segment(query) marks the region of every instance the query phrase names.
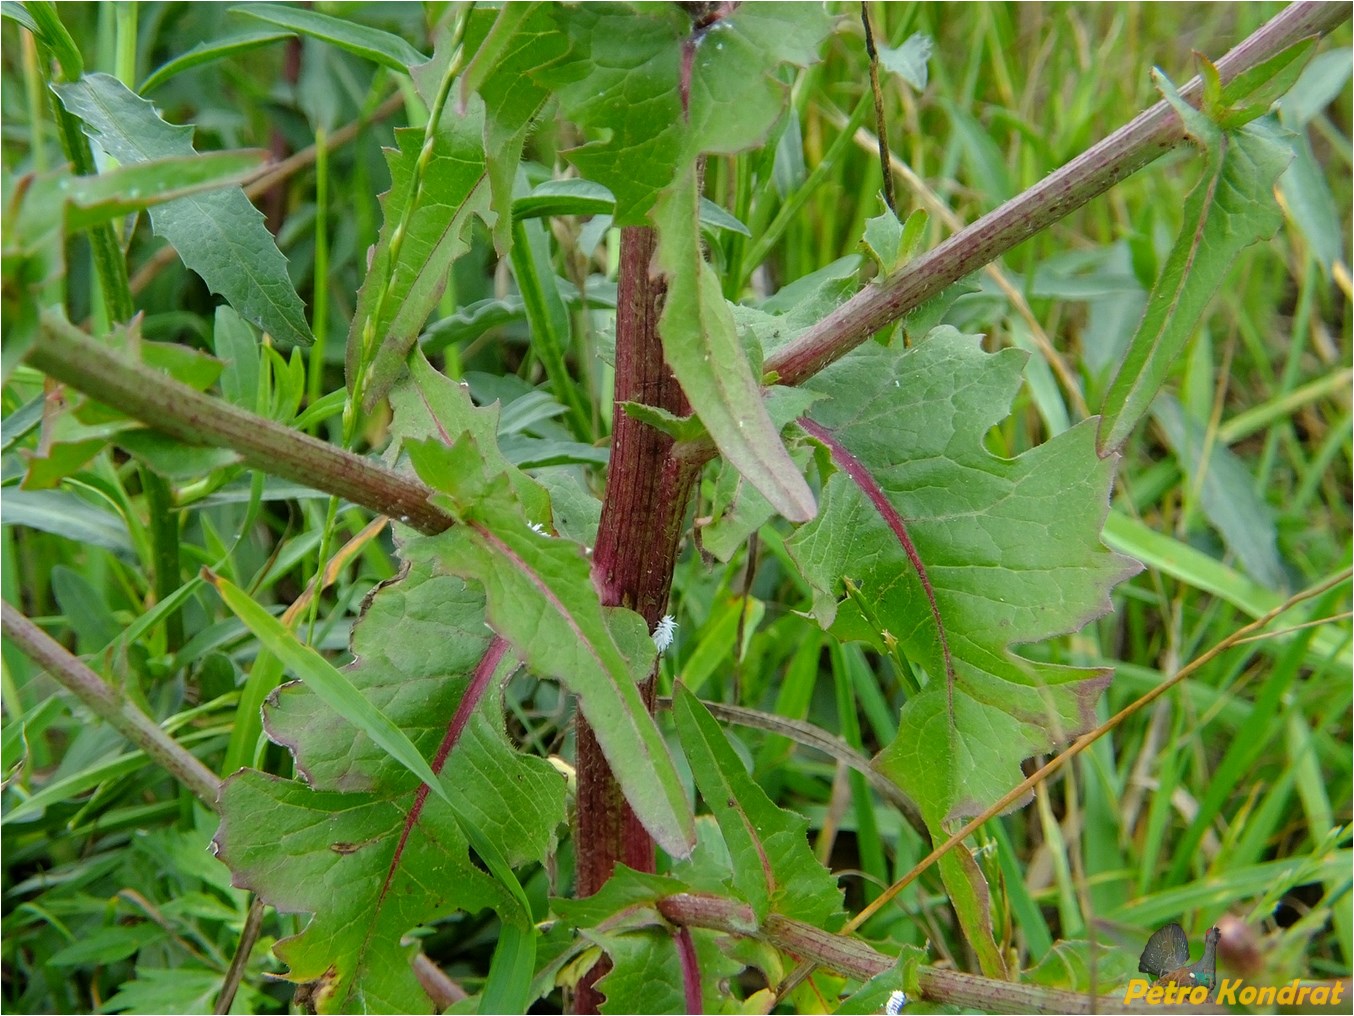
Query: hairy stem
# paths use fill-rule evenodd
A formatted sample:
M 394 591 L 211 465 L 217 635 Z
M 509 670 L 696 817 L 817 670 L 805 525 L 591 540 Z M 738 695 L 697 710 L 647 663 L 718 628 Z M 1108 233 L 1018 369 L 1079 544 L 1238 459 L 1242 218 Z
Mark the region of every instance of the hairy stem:
M 592 575 L 603 605 L 628 607 L 643 615 L 651 628 L 665 612 L 684 518 L 699 466 L 672 458 L 673 439 L 625 414 L 618 404 L 615 413 L 609 473 L 598 538 L 593 554 Z M 657 239 L 648 226 L 622 229 L 617 319 L 615 400 L 645 403 L 679 415 L 689 412 L 679 386 L 665 364 L 657 329 L 665 289 L 661 276 L 650 270 Z M 654 843 L 626 803 L 591 728 L 580 714 L 577 720 L 577 895 L 588 897 L 603 886 L 618 862 L 649 873 L 655 869 Z M 600 1000 L 592 987 L 595 975 L 581 983 L 574 1005 L 577 1012 L 594 1012 Z M 640 689 L 647 706 L 653 709 L 654 685 L 652 676 Z
M 764 372 L 778 374 L 778 384 L 797 385 L 856 347 L 881 328 L 897 320 L 956 281 L 994 261 L 1021 242 L 1052 225 L 1185 140 L 1182 120 L 1163 100 L 1031 188 L 1016 196 L 914 261 L 901 272 L 875 285 L 869 286 L 767 360 Z M 1219 60 L 1216 65 L 1224 83 L 1306 36 L 1327 32 L 1351 16 L 1348 4 L 1300 3 L 1291 5 Z M 1193 102 L 1202 93 L 1202 83 L 1196 76 L 1180 92 Z
M 441 532 L 453 523 L 451 517 L 426 501 L 432 492 L 421 483 L 397 473 L 387 467 L 201 393 L 145 365 L 124 359 L 54 313 L 42 315 L 42 339 L 27 353 L 27 363 L 49 375 L 186 443 L 231 449 L 241 454 L 246 465 L 347 499 L 393 517 L 425 533 Z
M 866 980 L 893 968 L 897 958 L 880 952 L 862 940 L 834 933 L 773 913 L 760 926 L 750 906 L 727 898 L 695 894 L 677 894 L 658 901 L 658 911 L 669 921 L 681 927 L 701 927 L 761 940 L 784 952 L 858 980 Z M 1126 1004 L 1122 994 L 1103 996 L 1002 981 L 923 965 L 916 970 L 917 986 L 923 999 L 960 1008 L 987 1012 L 1110 1013 L 1143 1012 L 1145 1007 Z M 1151 1012 L 1187 1012 L 1226 1011 L 1199 1007 L 1171 1008 L 1152 1006 Z
M 220 782 L 200 761 L 181 746 L 155 722 L 9 603 L 4 601 L 0 606 L 3 634 L 97 715 L 106 721 L 140 748 L 150 758 L 172 775 L 210 809 L 215 811 Z

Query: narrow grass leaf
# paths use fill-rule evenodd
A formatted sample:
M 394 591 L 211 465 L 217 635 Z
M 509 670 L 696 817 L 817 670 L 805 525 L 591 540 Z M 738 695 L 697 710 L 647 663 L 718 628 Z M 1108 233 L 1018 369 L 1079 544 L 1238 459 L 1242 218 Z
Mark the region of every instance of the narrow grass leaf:
M 226 187 L 237 186 L 256 173 L 269 157 L 266 151 L 254 149 L 205 153 L 199 155 L 162 158 L 117 168 L 92 177 L 76 177 L 65 179 L 63 188 L 70 203 L 67 213 L 67 229 L 80 230 L 177 199 Z
M 331 44 L 402 74 L 407 74 L 411 67 L 428 62 L 428 58 L 399 36 L 345 19 L 278 4 L 258 3 L 231 8 L 231 12 L 254 18 Z
M 128 558 L 134 557 L 134 548 L 124 520 L 112 512 L 94 505 L 68 490 L 25 490 L 9 488 L 4 495 L 4 512 L 0 519 L 1 525 L 22 525 L 62 536 L 76 543 L 102 547 Z
M 292 38 L 292 32 L 253 32 L 202 42 L 186 52 L 166 62 L 157 68 L 142 82 L 137 91 L 144 95 L 182 72 Z
M 548 236 L 541 223 L 534 221 L 513 222 L 512 230 L 513 240 L 510 261 L 523 301 L 530 330 L 532 347 L 540 357 L 555 396 L 568 410 L 573 434 L 581 439 L 591 434 L 591 415 L 583 401 L 580 386 L 570 373 L 567 360 L 572 344 L 571 318 L 559 288 L 551 260 Z

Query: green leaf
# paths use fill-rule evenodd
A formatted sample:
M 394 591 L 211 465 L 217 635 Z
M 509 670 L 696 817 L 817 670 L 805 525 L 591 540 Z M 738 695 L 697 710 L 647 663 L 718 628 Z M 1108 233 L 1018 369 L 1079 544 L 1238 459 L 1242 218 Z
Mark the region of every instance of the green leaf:
M 283 346 L 310 345 L 312 339 L 301 302 L 288 276 L 286 262 L 264 225 L 264 218 L 239 188 L 187 196 L 151 209 L 150 218 L 155 234 L 170 241 L 187 267 L 198 273 L 212 291 L 220 294 L 246 318 L 271 334 Z M 85 132 L 110 155 L 125 164 L 196 154 L 191 143 L 192 128 L 167 124 L 156 113 L 153 106 L 107 74 L 93 74 L 69 84 L 53 86 L 66 109 L 83 121 Z
M 145 945 L 165 937 L 166 932 L 152 922 L 142 924 L 101 928 L 83 936 L 48 957 L 46 963 L 57 968 L 109 964 L 133 955 Z
M 903 251 L 904 226 L 892 209 L 885 207 L 879 216 L 868 219 L 865 226 L 862 243 L 866 251 L 877 263 L 881 272 L 885 275 L 891 274 L 900 265 Z
M 697 439 L 706 433 L 705 428 L 695 416 L 678 417 L 669 411 L 642 403 L 624 401 L 617 405 L 629 416 L 647 424 L 679 441 Z
M 273 947 L 296 981 L 319 980 L 315 1004 L 318 1012 L 384 1012 L 431 1013 L 432 1005 L 409 967 L 411 947 L 400 944 L 408 929 L 461 909 L 473 912 L 487 907 L 507 911 L 515 905 L 510 894 L 468 858 L 468 844 L 450 809 L 440 803 L 425 808 L 402 851 L 390 882 L 386 887 L 409 803 L 371 795 L 323 791 L 247 769 L 227 779 L 221 795 L 222 825 L 214 841 L 217 856 L 232 869 L 235 884 L 252 890 L 281 912 L 314 914 L 304 930 Z
M 1306 240 L 1318 261 L 1328 271 L 1345 255 L 1346 241 L 1338 208 L 1324 169 L 1318 161 L 1309 139 L 1302 133 L 1291 138 L 1294 159 L 1280 177 L 1279 186 L 1291 220 Z
M 1342 49 L 1336 48 L 1318 55 L 1307 64 L 1296 82 L 1280 102 L 1280 119 L 1285 126 L 1296 131 L 1306 126 L 1331 104 L 1344 88 L 1352 73 L 1351 65 Z
M 213 351 L 222 363 L 221 390 L 224 397 L 233 404 L 251 412 L 257 410 L 259 401 L 260 356 L 258 338 L 249 324 L 227 305 L 216 308 L 212 333 Z
M 129 559 L 135 558 L 134 549 L 123 519 L 112 512 L 89 503 L 69 490 L 21 490 L 7 489 L 4 495 L 4 509 L 0 525 L 23 525 L 62 536 L 76 543 L 103 547 Z
M 659 900 L 694 888 L 673 877 L 639 872 L 619 864 L 611 878 L 592 896 L 582 899 L 552 899 L 552 911 L 578 929 L 584 938 L 600 947 L 611 960 L 611 971 L 598 982 L 597 988 L 607 997 L 600 1010 L 605 1013 L 685 1013 L 690 1011 L 685 997 L 682 968 L 673 930 L 656 907 Z M 715 961 L 705 962 L 706 956 L 700 956 L 703 980 L 721 973 Z M 741 969 L 741 964 L 727 973 L 731 977 Z M 715 1006 L 704 1011 L 719 1011 Z
M 678 731 L 700 793 L 719 823 L 733 863 L 733 879 L 740 899 L 751 905 L 760 923 L 771 912 L 779 912 L 830 931 L 840 920 L 843 896 L 834 876 L 814 857 L 807 838 L 808 820 L 777 807 L 749 774 L 712 715 L 683 684 L 674 688 L 673 709 Z
M 662 196 L 654 214 L 659 230 L 658 260 L 670 281 L 659 329 L 665 356 L 690 403 L 721 452 L 778 512 L 794 522 L 812 518 L 816 510 L 813 496 L 799 470 L 789 456 L 765 407 L 757 377 L 738 339 L 732 315 L 713 270 L 703 261 L 697 235 L 697 191 L 694 167 L 686 172 L 677 186 Z
M 1180 98 L 1160 74 L 1157 82 L 1180 114 L 1191 134 L 1205 146 L 1204 176 L 1186 200 L 1182 230 L 1153 289 L 1139 329 L 1105 398 L 1098 445 L 1102 455 L 1120 447 L 1137 426 L 1189 341 L 1202 314 L 1242 248 L 1274 234 L 1282 216 L 1272 195 L 1275 182 L 1291 159 L 1291 149 L 1273 121 L 1259 120 L 1225 134 Z
M 424 758 L 449 753 L 438 777 L 447 800 L 429 797 L 415 815 L 417 781 L 372 738 L 356 732 L 303 683 L 278 688 L 264 712 L 269 737 L 289 747 L 306 781 L 283 781 L 247 770 L 227 781 L 216 848 L 236 878 L 282 911 L 314 914 L 304 930 L 276 947 L 296 981 L 320 979 L 320 1011 L 430 1012 L 431 1004 L 411 971 L 403 939 L 409 929 L 461 910 L 495 909 L 504 921 L 491 973 L 493 1012 L 524 1010 L 535 937 L 525 897 L 510 866 L 543 861 L 564 818 L 564 783 L 548 762 L 518 754 L 506 738 L 497 694 L 487 694 L 516 664 L 491 654 L 492 634 L 484 624 L 484 596 L 458 578 L 436 573 L 431 558 L 407 556 L 407 575 L 378 589 L 352 633 L 355 662 L 344 673 L 365 699 L 407 733 Z M 472 846 L 494 878 L 470 858 Z
M 431 487 L 448 492 L 443 501 L 464 523 L 419 543 L 419 553 L 435 554 L 449 572 L 479 581 L 487 590 L 489 621 L 535 671 L 561 680 L 576 694 L 637 815 L 663 847 L 673 854 L 686 854 L 693 838 L 691 813 L 665 744 L 635 687 L 652 672 L 655 650 L 644 620 L 630 610 L 600 607 L 585 555 L 576 544 L 544 535 L 542 524 L 550 520 L 550 507 L 538 485 L 509 465 L 495 446 L 497 410 L 473 408 L 465 388 L 436 373 L 419 357 L 413 357 L 411 382 L 395 392 L 396 425 L 418 473 Z M 410 433 L 435 434 L 435 440 L 411 440 Z
M 237 35 L 201 42 L 182 54 L 167 61 L 154 70 L 141 84 L 137 90 L 139 94 L 146 94 L 175 76 L 185 71 L 294 37 L 292 32 L 257 32 Z
M 519 2 L 503 5 L 497 12 L 479 8 L 471 14 L 464 45 L 475 54 L 459 82 L 460 108 L 468 107 L 472 90 L 483 98 L 485 110 L 483 142 L 493 206 L 497 214 L 493 225 L 495 249 L 504 255 L 512 241 L 510 228 L 516 220 L 513 187 L 526 139 L 551 93 L 537 82 L 531 74 L 554 63 L 567 51 L 568 39 L 557 30 L 549 4 Z
M 724 209 L 707 198 L 701 197 L 699 204 L 699 220 L 702 225 L 715 229 L 739 234 L 750 238 L 751 232 L 747 226 Z
M 71 230 L 82 230 L 97 224 L 181 198 L 238 185 L 251 176 L 267 161 L 268 153 L 262 150 L 236 150 L 165 158 L 131 164 L 91 177 L 74 177 L 63 180 L 63 188 L 71 205 L 67 212 L 67 227 Z
M 615 205 L 615 199 L 611 192 L 600 184 L 582 179 L 546 180 L 528 194 L 515 200 L 512 205 L 514 220 L 567 215 L 594 215 L 611 213 Z
M 1222 88 L 1222 101 L 1233 108 L 1244 102 L 1250 103 L 1263 114 L 1275 100 L 1286 93 L 1301 76 L 1319 41 L 1316 35 L 1301 40 L 1237 75 Z M 1225 123 L 1224 126 L 1240 126 L 1240 123 Z
M 914 946 L 903 945 L 894 967 L 871 978 L 839 1004 L 835 1011 L 836 1016 L 867 1016 L 884 1011 L 894 993 L 900 991 L 913 1000 L 920 995 L 917 983 L 917 967 L 925 958 L 923 951 Z
M 222 974 L 220 970 L 178 965 L 168 968 L 157 968 L 138 963 L 135 977 L 120 984 L 103 1008 L 110 1012 L 155 1013 L 189 1013 L 213 1011 L 222 989 Z M 257 1012 L 270 1003 L 268 999 L 247 981 L 240 985 L 233 1012 Z
M 633 1013 L 684 1014 L 689 1011 L 683 987 L 683 971 L 673 931 L 661 926 L 619 932 L 588 929 L 583 935 L 603 948 L 611 960 L 611 969 L 597 982 L 597 988 L 607 999 L 598 1009 L 604 1016 Z
M 400 763 L 435 793 L 445 798 L 445 793 L 433 772 L 408 736 L 357 690 L 346 677 L 312 648 L 299 641 L 292 632 L 245 593 L 220 576 L 207 573 L 203 576 L 215 587 L 225 603 L 259 639 L 261 644 L 306 683 L 311 691 L 345 720 L 364 733 L 392 758 Z
M 592 215 L 611 214 L 615 205 L 615 198 L 608 189 L 594 182 L 580 179 L 546 181 L 535 188 L 526 196 L 515 200 L 512 205 L 514 220 L 540 217 L 571 215 Z M 702 197 L 700 203 L 700 221 L 702 226 L 751 236 L 750 231 L 746 225 L 709 199 Z
M 24 5 L 30 23 L 35 24 L 37 37 L 51 52 L 60 66 L 62 78 L 67 81 L 72 81 L 80 77 L 84 71 L 83 57 L 78 46 L 60 19 L 56 3 L 31 1 Z
M 513 240 L 510 261 L 523 301 L 530 330 L 532 347 L 541 359 L 552 389 L 559 402 L 568 407 L 574 436 L 585 437 L 591 432 L 591 415 L 581 396 L 581 387 L 570 373 L 566 359 L 572 347 L 572 323 L 552 265 L 548 235 L 543 225 L 535 220 L 512 223 Z
M 901 47 L 895 48 L 884 46 L 878 47 L 879 61 L 881 66 L 900 77 L 918 92 L 924 91 L 928 82 L 928 63 L 934 50 L 934 41 L 930 36 L 920 33 L 915 33 L 907 38 Z
M 1143 523 L 1115 510 L 1107 518 L 1104 535 L 1107 543 L 1114 549 L 1138 559 L 1148 566 L 1235 606 L 1252 618 L 1257 618 L 1282 605 L 1283 597 L 1254 582 L 1245 575 L 1186 543 L 1153 530 Z M 1313 638 L 1312 666 L 1337 655 L 1342 665 L 1351 666 L 1351 651 L 1347 636 L 1334 624 L 1323 624 Z M 1273 636 L 1280 640 L 1291 637 L 1292 633 L 1279 630 Z M 1290 621 L 1275 622 L 1288 628 Z
M 392 391 L 390 400 L 396 415 L 390 431 L 401 439 L 434 437 L 441 445 L 450 446 L 465 432 L 474 437 L 485 460 L 473 472 L 507 478 L 530 523 L 543 524 L 551 518 L 548 496 L 533 479 L 511 464 L 498 447 L 499 408 L 495 405 L 480 409 L 473 405 L 466 384 L 453 381 L 433 368 L 419 352 L 409 358 L 409 376 Z M 453 478 L 437 475 L 431 484 L 441 490 Z
M 402 74 L 407 74 L 411 67 L 428 62 L 428 58 L 399 36 L 342 18 L 333 17 L 313 11 L 269 3 L 255 3 L 231 8 L 231 13 L 237 13 L 324 41 Z
M 483 104 L 476 100 L 463 116 L 444 115 L 434 133 L 432 148 L 420 173 L 418 168 L 425 136 L 422 130 L 404 129 L 396 131 L 397 150 L 386 150 L 392 183 L 383 200 L 384 224 L 359 295 L 348 338 L 347 369 L 350 389 L 362 378 L 359 394 L 368 412 L 389 390 L 404 368 L 404 361 L 444 290 L 452 263 L 469 248 L 469 229 L 475 215 L 487 219 L 488 192 L 483 141 Z M 419 182 L 413 195 L 416 174 Z
M 642 617 L 622 608 L 602 608 L 592 584 L 587 560 L 576 545 L 529 530 L 519 509 L 488 498 L 473 507 L 474 520 L 427 540 L 426 553 L 435 553 L 445 569 L 481 583 L 487 592 L 489 621 L 535 672 L 558 679 L 579 697 L 580 708 L 591 724 L 632 808 L 659 845 L 674 855 L 686 855 L 694 839 L 691 812 L 664 741 L 636 688 L 652 671 L 655 649 Z M 427 464 L 436 457 L 414 455 L 416 465 L 427 482 Z M 456 460 L 463 466 L 475 460 L 472 454 Z M 441 446 L 422 445 L 424 454 Z
M 240 454 L 229 449 L 193 446 L 154 431 L 139 429 L 125 431 L 116 437 L 116 443 L 165 478 L 186 482 L 205 477 L 213 471 L 237 464 L 241 459 Z
M 429 427 L 438 439 L 402 441 L 421 479 L 446 493 L 438 498 L 462 522 L 444 533 L 420 540 L 418 553 L 435 555 L 446 570 L 484 585 L 490 623 L 537 673 L 562 680 L 576 695 L 632 807 L 658 843 L 672 854 L 686 855 L 693 840 L 692 817 L 667 748 L 636 688 L 652 672 L 656 651 L 644 620 L 629 609 L 601 607 L 586 558 L 577 544 L 545 535 L 541 525 L 550 514 L 537 500 L 540 490 L 507 465 L 495 448 L 496 412 L 471 408 L 464 388 L 442 379 L 440 383 L 416 366 L 416 378 L 434 398 L 402 401 L 413 409 L 414 423 L 400 421 L 400 433 Z
M 785 62 L 804 66 L 816 60 L 818 47 L 833 23 L 819 4 L 751 3 L 694 36 L 690 19 L 678 9 L 664 5 L 636 7 L 613 3 L 594 3 L 574 7 L 552 6 L 552 12 L 573 44 L 566 58 L 533 74 L 540 83 L 555 87 L 564 113 L 599 139 L 565 153 L 587 179 L 603 184 L 616 196 L 616 225 L 642 224 L 657 195 L 692 164 L 699 152 L 735 153 L 761 142 L 783 109 L 787 90 L 775 71 Z M 684 45 L 690 45 L 690 108 L 684 115 L 680 92 Z
M 1098 458 L 1089 421 L 1014 459 L 998 459 L 984 448 L 984 433 L 1003 416 L 1019 386 L 1024 354 L 1014 350 L 985 355 L 974 338 L 943 326 L 906 352 L 867 344 L 815 378 L 814 387 L 832 398 L 815 407 L 810 431 L 828 446 L 836 470 L 825 483 L 820 517 L 799 530 L 786 545 L 814 590 L 814 614 L 841 639 L 864 640 L 883 652 L 891 638 L 928 681 L 902 708 L 898 738 L 876 758 L 876 766 L 916 801 L 934 837 L 941 838 L 1021 781 L 1021 761 L 1072 738 L 1092 724 L 1094 700 L 1108 679 L 1108 673 L 1025 659 L 1009 648 L 1077 630 L 1110 608 L 1109 589 L 1136 570 L 1136 565 L 1106 550 L 1100 538 L 1115 463 Z M 994 959 L 978 884 L 959 886 L 946 875 L 951 894 L 965 893 L 966 931 L 980 954 Z M 857 584 L 881 631 L 842 591 L 845 577 Z

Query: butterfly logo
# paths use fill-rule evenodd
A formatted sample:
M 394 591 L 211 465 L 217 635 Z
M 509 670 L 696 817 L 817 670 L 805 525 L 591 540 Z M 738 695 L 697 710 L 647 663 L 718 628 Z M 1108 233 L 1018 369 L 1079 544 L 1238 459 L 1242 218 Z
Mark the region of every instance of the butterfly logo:
M 1211 927 L 1205 935 L 1203 956 L 1191 965 L 1188 938 L 1179 924 L 1171 923 L 1157 930 L 1149 939 L 1140 957 L 1139 970 L 1153 977 L 1157 985 L 1172 985 L 1192 987 L 1201 985 L 1211 990 L 1216 985 L 1216 949 L 1220 934 L 1218 927 Z

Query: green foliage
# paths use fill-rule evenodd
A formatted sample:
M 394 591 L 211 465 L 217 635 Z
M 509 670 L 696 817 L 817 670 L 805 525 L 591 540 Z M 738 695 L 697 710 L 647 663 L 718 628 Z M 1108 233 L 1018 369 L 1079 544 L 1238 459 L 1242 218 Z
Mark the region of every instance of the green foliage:
M 948 1003 L 927 964 L 974 968 L 988 991 L 1118 991 L 1152 929 L 1177 921 L 1191 940 L 1230 918 L 1261 942 L 1259 983 L 1350 972 L 1350 433 L 1348 36 L 1295 38 L 1230 79 L 1217 59 L 1265 10 L 871 6 L 900 207 L 880 213 L 879 151 L 857 132 L 875 121 L 858 7 L 522 3 L 494 6 L 6 5 L 1 518 L 6 1011 L 210 1012 L 238 966 L 231 1012 L 542 1012 L 591 998 L 605 1012 L 768 1011 L 801 959 L 828 960 L 780 1008 L 876 1013 L 900 990 L 928 1005 Z M 1150 65 L 1193 142 L 916 307 L 899 306 L 879 331 L 796 385 L 763 367 L 810 337 L 832 343 L 847 300 L 891 291 L 935 251 L 983 244 L 961 226 L 1020 194 L 1155 100 Z M 151 413 L 118 383 L 128 363 L 181 381 L 246 415 L 181 421 L 174 406 Z M 1076 737 L 1124 709 L 1109 732 L 926 869 L 915 864 Z M 290 481 L 242 468 L 238 434 L 282 425 L 276 461 L 348 450 Z M 49 353 L 53 324 L 86 330 L 114 355 L 78 384 Z M 657 843 L 656 872 L 621 865 L 593 896 L 576 894 L 609 822 L 637 866 Z M 154 730 L 204 772 L 205 789 L 177 784 L 135 726 L 105 723 L 111 709 Z M 1188 76 L 1183 34 L 1207 54 L 1197 110 L 1165 81 Z M 653 228 L 652 263 L 620 264 L 618 228 Z M 10 633 L 16 610 L 60 640 L 47 656 Z M 1270 916 L 1302 884 L 1322 890 L 1295 924 Z M 264 190 L 248 181 L 262 149 L 289 156 Z M 576 730 L 582 716 L 616 779 L 608 785 Z M 201 448 L 155 429 L 171 421 L 221 440 Z M 617 404 L 642 348 L 650 375 Z M 1293 589 L 1323 592 L 1270 619 Z M 386 485 L 351 503 L 352 476 Z M 654 397 L 670 369 L 682 398 Z
M 1272 197 L 1274 183 L 1292 156 L 1272 123 L 1260 121 L 1227 132 L 1183 101 L 1165 78 L 1160 79 L 1162 90 L 1184 121 L 1191 136 L 1205 150 L 1204 174 L 1185 204 L 1183 229 L 1163 268 L 1128 354 L 1105 399 L 1100 444 L 1102 451 L 1118 449 L 1137 424 L 1186 345 L 1205 306 L 1223 280 L 1238 250 L 1272 235 L 1282 219 Z
M 240 189 L 187 196 L 150 209 L 150 218 L 156 234 L 167 238 L 185 262 L 244 316 L 268 332 L 283 346 L 308 345 L 312 340 L 301 303 L 287 275 L 286 262 L 264 226 L 262 214 L 252 207 Z M 192 128 L 169 125 L 156 115 L 154 108 L 109 75 L 93 74 L 54 88 L 64 106 L 81 121 L 87 134 L 110 156 L 125 164 L 196 154 L 190 139 Z

